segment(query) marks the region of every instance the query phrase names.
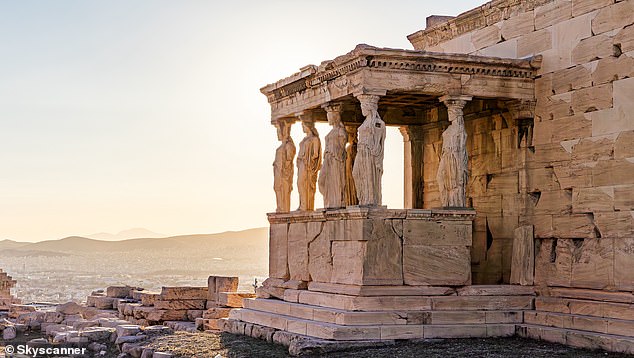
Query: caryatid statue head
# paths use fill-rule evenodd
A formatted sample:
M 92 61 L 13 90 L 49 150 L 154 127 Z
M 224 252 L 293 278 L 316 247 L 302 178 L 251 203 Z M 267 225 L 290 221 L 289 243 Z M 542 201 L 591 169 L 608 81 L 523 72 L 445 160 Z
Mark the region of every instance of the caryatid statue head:
M 322 107 L 326 110 L 327 120 L 328 118 L 328 124 L 333 127 L 338 126 L 341 124 L 341 106 L 339 105 L 330 105 Z
M 283 142 L 284 141 L 290 136 L 290 123 L 282 119 L 276 120 L 276 124 L 278 140 Z
M 303 132 L 307 135 L 313 135 L 318 136 L 318 133 L 315 127 L 315 123 L 312 121 L 302 121 L 302 126 Z
M 367 118 L 369 116 L 378 116 L 378 104 L 379 96 L 369 95 L 359 95 L 361 111 L 363 116 Z

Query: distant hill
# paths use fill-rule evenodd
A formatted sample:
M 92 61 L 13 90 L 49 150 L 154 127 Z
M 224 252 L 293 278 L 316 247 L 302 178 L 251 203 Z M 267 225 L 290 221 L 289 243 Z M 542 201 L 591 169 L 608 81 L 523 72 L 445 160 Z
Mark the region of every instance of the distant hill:
M 20 248 L 21 247 L 31 244 L 32 243 L 24 242 L 17 242 L 12 240 L 6 239 L 0 241 L 0 250 L 4 250 Z
M 12 241 L 6 245 L 6 249 L 13 249 L 23 251 L 63 252 L 68 253 L 95 252 L 127 252 L 137 250 L 153 251 L 160 250 L 215 250 L 222 252 L 229 250 L 239 250 L 233 253 L 238 254 L 244 250 L 259 250 L 267 248 L 268 238 L 268 228 L 257 228 L 240 231 L 234 231 L 212 234 L 184 235 L 161 238 L 140 238 L 117 241 L 110 241 L 98 240 L 77 236 L 73 236 L 57 240 L 51 240 L 34 243 L 17 243 Z M 0 244 L 0 249 L 5 250 L 4 240 Z
M 142 228 L 132 228 L 134 229 L 125 230 L 120 232 L 116 234 L 106 233 L 100 233 L 83 236 L 90 239 L 102 240 L 105 241 L 115 241 L 131 239 L 136 238 L 161 238 L 169 236 L 167 235 L 161 234 Z
M 24 250 L 19 248 L 17 249 L 4 249 L 0 250 L 0 257 L 17 257 L 21 258 L 40 257 L 59 257 L 72 256 L 68 253 L 47 251 L 33 250 Z

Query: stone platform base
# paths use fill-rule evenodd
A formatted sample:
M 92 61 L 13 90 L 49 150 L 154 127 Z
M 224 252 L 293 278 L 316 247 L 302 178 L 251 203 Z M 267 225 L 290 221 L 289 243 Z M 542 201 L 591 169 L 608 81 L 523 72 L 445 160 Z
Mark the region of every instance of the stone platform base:
M 302 290 L 295 294 L 285 296 L 288 300 L 256 298 L 244 300 L 244 309 L 234 309 L 219 325 L 221 329 L 233 333 L 243 334 L 287 345 L 292 354 L 305 350 L 321 352 L 360 346 L 388 345 L 399 339 L 475 338 L 519 336 L 559 343 L 577 347 L 634 354 L 634 295 L 627 293 L 609 293 L 601 291 L 564 289 L 552 289 L 535 293 L 532 287 L 512 286 L 468 286 L 463 288 L 429 287 L 426 296 L 395 295 L 391 296 L 358 296 Z

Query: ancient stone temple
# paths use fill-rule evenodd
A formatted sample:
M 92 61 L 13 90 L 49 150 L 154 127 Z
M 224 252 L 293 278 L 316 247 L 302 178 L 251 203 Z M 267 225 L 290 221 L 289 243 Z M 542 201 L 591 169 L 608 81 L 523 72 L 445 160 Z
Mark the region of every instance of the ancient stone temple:
M 486 337 L 519 335 L 572 345 L 633 353 L 634 343 L 634 77 L 634 0 L 495 0 L 455 17 L 429 17 L 425 29 L 408 36 L 412 50 L 383 49 L 362 44 L 338 58 L 301 68 L 299 72 L 261 89 L 271 105 L 271 123 L 277 128 L 280 145 L 275 156 L 274 171 L 277 211 L 270 214 L 270 271 L 257 299 L 245 301 L 245 309 L 233 311 L 224 329 L 264 337 L 267 328 L 303 337 L 339 341 L 366 341 L 417 338 Z M 402 209 L 382 206 L 382 176 L 386 126 L 399 127 L 404 145 L 404 196 Z M 301 124 L 306 135 L 297 149 L 289 134 L 290 125 Z M 321 141 L 313 123 L 328 122 L 332 129 Z M 322 194 L 326 208 L 314 208 L 314 194 Z M 290 208 L 290 195 L 300 196 L 300 209 Z
M 12 296 L 11 290 L 17 282 L 10 276 L 5 272 L 0 269 L 0 310 L 4 311 L 8 311 L 11 304 L 20 303 L 19 300 Z

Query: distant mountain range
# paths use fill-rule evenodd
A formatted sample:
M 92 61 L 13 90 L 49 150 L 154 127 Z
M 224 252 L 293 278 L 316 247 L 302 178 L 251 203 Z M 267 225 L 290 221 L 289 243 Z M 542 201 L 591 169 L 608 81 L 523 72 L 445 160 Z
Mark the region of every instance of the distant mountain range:
M 66 237 L 62 239 L 42 241 L 36 243 L 18 242 L 11 240 L 0 240 L 0 256 L 51 256 L 57 253 L 116 252 L 127 252 L 137 250 L 213 250 L 223 251 L 240 250 L 260 250 L 267 247 L 268 237 L 268 228 L 256 228 L 240 231 L 230 231 L 221 233 L 211 234 L 184 235 L 159 238 L 136 238 L 117 241 L 100 240 L 77 236 Z
M 84 237 L 91 239 L 107 241 L 115 241 L 131 239 L 138 238 L 163 238 L 169 235 L 160 234 L 143 228 L 132 228 L 134 229 L 125 230 L 120 232 L 116 234 L 108 233 L 100 233 L 88 235 L 84 235 Z

